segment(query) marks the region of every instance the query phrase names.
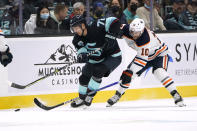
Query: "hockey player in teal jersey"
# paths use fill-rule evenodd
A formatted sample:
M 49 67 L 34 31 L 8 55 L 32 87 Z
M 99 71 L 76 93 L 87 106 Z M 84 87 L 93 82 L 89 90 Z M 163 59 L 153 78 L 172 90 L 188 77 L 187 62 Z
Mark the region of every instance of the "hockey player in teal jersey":
M 121 52 L 116 39 L 118 36 L 120 29 L 120 22 L 117 18 L 113 17 L 111 17 L 104 19 L 100 19 L 90 25 L 87 25 L 85 19 L 81 16 L 76 16 L 71 19 L 71 31 L 76 34 L 75 35 L 73 39 L 73 43 L 76 48 L 78 52 L 78 62 L 81 63 L 86 63 L 82 70 L 82 74 L 79 78 L 79 97 L 81 98 L 71 103 L 71 107 L 78 107 L 82 105 L 90 106 L 92 102 L 93 98 L 96 94 L 88 95 L 88 93 L 94 91 L 98 89 L 102 81 L 103 76 L 104 77 L 108 77 L 111 72 L 113 71 L 120 65 L 122 57 L 121 56 Z M 88 53 L 89 51 L 98 50 L 96 49 L 100 49 L 93 54 L 89 56 Z

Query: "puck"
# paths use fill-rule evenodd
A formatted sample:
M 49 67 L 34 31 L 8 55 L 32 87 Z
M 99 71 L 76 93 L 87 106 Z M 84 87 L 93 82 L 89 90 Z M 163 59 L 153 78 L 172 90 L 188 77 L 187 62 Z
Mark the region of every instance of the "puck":
M 16 109 L 15 112 L 20 111 L 20 109 Z

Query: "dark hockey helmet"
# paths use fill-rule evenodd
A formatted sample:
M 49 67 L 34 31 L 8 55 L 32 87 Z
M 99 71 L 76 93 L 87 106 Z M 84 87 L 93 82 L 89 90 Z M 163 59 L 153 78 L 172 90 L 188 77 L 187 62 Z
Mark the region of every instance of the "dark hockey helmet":
M 120 20 L 114 17 L 108 17 L 106 20 L 105 28 L 106 32 L 111 34 L 115 36 L 117 36 L 120 32 L 120 27 L 121 25 Z
M 83 23 L 86 24 L 86 21 L 83 15 L 75 15 L 70 21 L 70 29 L 73 34 L 74 32 L 72 28 L 73 27 L 80 25 Z

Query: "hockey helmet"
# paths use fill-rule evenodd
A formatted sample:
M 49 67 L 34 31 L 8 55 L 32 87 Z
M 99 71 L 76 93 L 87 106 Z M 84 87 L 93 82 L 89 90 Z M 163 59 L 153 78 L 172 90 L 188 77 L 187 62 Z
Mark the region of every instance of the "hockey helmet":
M 143 33 L 144 27 L 145 29 L 145 24 L 144 20 L 139 18 L 135 18 L 130 24 L 129 27 L 129 31 L 132 32 L 139 32 Z
M 121 26 L 120 20 L 115 17 L 108 17 L 107 19 L 106 17 L 105 30 L 106 32 L 111 34 L 112 36 L 112 34 L 115 35 L 119 34 L 120 30 L 120 26 Z
M 74 32 L 72 28 L 73 27 L 77 26 L 83 23 L 86 24 L 86 21 L 83 15 L 75 15 L 70 21 L 70 29 L 73 34 Z

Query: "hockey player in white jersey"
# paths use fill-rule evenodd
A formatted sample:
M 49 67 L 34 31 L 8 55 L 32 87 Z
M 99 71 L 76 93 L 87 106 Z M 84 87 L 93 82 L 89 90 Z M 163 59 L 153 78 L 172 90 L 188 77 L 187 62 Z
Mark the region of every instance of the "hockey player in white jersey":
M 11 53 L 10 54 L 10 49 L 9 48 L 7 44 L 6 46 L 6 42 L 3 34 L 3 32 L 0 28 L 0 63 L 5 67 L 6 66 L 10 63 L 11 63 L 13 57 Z
M 132 48 L 137 51 L 137 54 L 133 61 L 129 64 L 128 68 L 124 71 L 123 72 L 120 78 L 121 81 L 120 86 L 116 92 L 114 96 L 107 101 L 108 105 L 106 106 L 111 106 L 117 102 L 129 87 L 131 82 L 136 76 L 140 76 L 144 71 L 150 67 L 153 67 L 153 71 L 152 71 L 154 75 L 163 85 L 169 92 L 172 96 L 174 98 L 175 104 L 181 107 L 185 105 L 182 98 L 178 92 L 177 91 L 173 80 L 167 72 L 169 58 L 167 45 L 161 41 L 160 40 L 154 33 L 146 28 L 145 29 L 145 24 L 143 20 L 138 18 L 135 18 L 130 25 L 123 25 L 122 28 L 123 37 L 126 41 L 128 45 Z

